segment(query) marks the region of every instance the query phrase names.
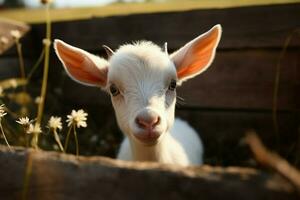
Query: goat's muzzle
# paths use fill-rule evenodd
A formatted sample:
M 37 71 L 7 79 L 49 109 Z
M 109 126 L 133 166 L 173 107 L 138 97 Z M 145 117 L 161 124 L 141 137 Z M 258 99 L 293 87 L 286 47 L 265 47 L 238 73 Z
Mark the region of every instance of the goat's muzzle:
M 154 111 L 149 109 L 145 109 L 138 114 L 135 120 L 135 122 L 136 124 L 139 129 L 139 131 L 133 135 L 137 138 L 137 139 L 144 143 L 152 143 L 156 141 L 159 137 L 161 134 L 156 129 L 156 127 L 160 124 L 161 120 L 160 116 Z

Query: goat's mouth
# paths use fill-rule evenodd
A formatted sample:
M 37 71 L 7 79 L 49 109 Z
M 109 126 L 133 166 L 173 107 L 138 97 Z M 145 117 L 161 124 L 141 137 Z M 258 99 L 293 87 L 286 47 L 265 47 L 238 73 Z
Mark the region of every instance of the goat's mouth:
M 155 145 L 158 141 L 159 138 L 161 134 L 160 132 L 153 130 L 142 130 L 134 134 L 134 136 L 137 140 L 146 145 Z

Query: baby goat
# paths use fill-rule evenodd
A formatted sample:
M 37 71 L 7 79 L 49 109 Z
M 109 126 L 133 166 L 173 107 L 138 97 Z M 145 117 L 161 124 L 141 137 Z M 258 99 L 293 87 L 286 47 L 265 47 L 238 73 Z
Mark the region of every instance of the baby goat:
M 202 159 L 203 149 L 201 141 L 196 132 L 186 123 L 178 119 L 174 119 L 176 96 L 176 85 L 180 85 L 184 81 L 201 73 L 207 69 L 214 59 L 216 49 L 221 36 L 221 25 L 216 25 L 210 30 L 186 44 L 170 56 L 167 51 L 166 44 L 164 50 L 151 42 L 144 41 L 123 45 L 115 52 L 105 46 L 106 50 L 110 56 L 108 60 L 91 54 L 81 49 L 72 46 L 60 40 L 55 40 L 54 45 L 56 53 L 69 76 L 76 81 L 82 84 L 90 86 L 97 86 L 110 93 L 111 99 L 119 126 L 125 135 L 125 138 L 121 146 L 117 157 L 122 160 L 141 161 L 153 161 L 163 163 L 179 164 L 184 166 L 189 165 L 202 164 Z

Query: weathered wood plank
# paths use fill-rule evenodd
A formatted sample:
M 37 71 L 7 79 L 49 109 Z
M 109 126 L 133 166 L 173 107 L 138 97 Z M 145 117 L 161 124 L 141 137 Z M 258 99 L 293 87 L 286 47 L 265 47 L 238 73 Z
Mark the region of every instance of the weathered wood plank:
M 18 57 L 5 57 L 1 58 L 0 56 L 0 79 L 11 78 L 20 77 L 20 73 L 19 62 Z M 31 59 L 29 59 L 25 58 L 24 60 L 25 70 L 27 74 L 33 66 L 33 62 L 35 62 Z
M 178 90 L 178 95 L 186 100 L 184 106 L 191 107 L 203 107 L 216 108 L 239 109 L 260 109 L 271 110 L 273 101 L 274 78 L 276 71 L 276 67 L 280 51 L 252 50 L 246 51 L 221 51 L 217 53 L 216 60 L 208 70 L 201 75 L 184 83 Z M 282 63 L 278 106 L 279 110 L 287 110 L 300 109 L 299 100 L 297 94 L 299 90 L 299 79 L 300 75 L 299 66 L 299 52 L 295 51 L 290 51 L 285 56 Z M 65 94 L 65 98 L 66 102 L 90 105 L 105 105 L 109 103 L 109 97 L 98 89 L 82 86 L 74 82 L 67 77 L 62 87 Z M 54 77 L 61 73 L 62 69 L 61 65 L 56 58 L 54 66 L 56 67 Z M 84 94 L 79 98 L 77 93 Z
M 281 48 L 285 40 L 290 33 L 300 27 L 300 3 L 279 5 L 255 6 L 234 8 L 218 9 L 203 9 L 180 12 L 141 14 L 100 18 L 96 18 L 53 23 L 53 37 L 62 39 L 71 44 L 90 51 L 100 52 L 102 44 L 108 45 L 115 49 L 120 45 L 124 43 L 143 39 L 150 40 L 160 45 L 167 41 L 170 50 L 175 50 L 198 35 L 206 31 L 215 24 L 221 23 L 224 30 L 219 49 L 263 48 Z M 29 56 L 37 56 L 39 50 L 41 50 L 42 45 L 41 41 L 45 36 L 45 24 L 34 24 L 31 31 L 24 40 L 25 54 Z M 300 40 L 293 39 L 291 43 L 291 47 L 300 47 Z M 16 55 L 16 51 L 9 51 L 5 55 Z
M 278 62 L 279 52 L 275 51 L 232 51 L 230 52 L 221 52 L 217 54 L 215 62 L 206 72 L 192 80 L 184 83 L 183 87 L 179 89 L 178 94 L 186 99 L 187 105 L 191 106 L 212 107 L 235 108 L 272 109 L 273 98 L 274 82 L 276 71 L 276 66 Z M 280 74 L 279 101 L 278 105 L 280 109 L 294 109 L 299 108 L 298 100 L 295 95 L 299 87 L 299 63 L 299 52 L 289 52 L 284 58 L 281 63 L 282 68 Z
M 300 112 L 278 112 L 278 119 L 279 135 L 275 134 L 272 113 L 267 111 L 244 110 L 196 109 L 195 108 L 189 109 L 177 107 L 175 116 L 188 122 L 198 133 L 201 137 L 204 145 L 204 157 L 205 163 L 209 164 L 227 166 L 257 166 L 253 163 L 252 156 L 249 150 L 242 142 L 245 132 L 249 130 L 255 130 L 259 135 L 265 144 L 272 150 L 281 154 L 284 158 L 288 159 L 291 163 L 295 163 L 298 157 L 297 150 L 297 145 L 299 145 L 299 136 L 298 131 L 300 116 Z M 74 108 L 82 108 L 89 113 L 89 126 L 98 137 L 105 138 L 111 138 L 111 134 L 115 136 L 123 134 L 119 131 L 114 111 L 111 105 L 101 106 L 70 105 L 65 101 L 62 113 L 69 113 Z M 88 146 L 92 148 L 87 149 L 87 155 L 94 155 L 99 149 L 91 144 L 90 140 L 87 140 L 83 133 L 79 135 L 83 139 L 79 141 L 82 146 Z M 115 138 L 109 140 L 110 142 L 106 151 L 101 151 L 102 155 L 115 156 L 115 151 L 110 150 L 122 141 Z M 300 167 L 300 163 L 298 162 L 298 167 Z
M 176 116 L 187 121 L 191 126 L 197 130 L 203 141 L 205 149 L 205 162 L 207 163 L 221 165 L 251 165 L 251 155 L 247 148 L 241 144 L 247 130 L 255 130 L 259 135 L 267 146 L 273 150 L 278 152 L 285 158 L 287 158 L 294 163 L 298 155 L 296 153 L 298 138 L 299 113 L 295 112 L 282 112 L 278 114 L 279 136 L 274 131 L 272 112 L 247 111 L 217 110 L 195 109 L 177 109 Z
M 224 29 L 223 36 L 220 46 L 221 49 L 244 48 L 263 48 L 268 47 L 277 48 L 281 48 L 286 37 L 294 30 L 300 27 L 300 4 L 289 4 L 285 5 L 256 6 L 236 8 L 221 9 L 195 10 L 183 12 L 143 14 L 102 18 L 96 18 L 88 20 L 81 20 L 69 22 L 58 22 L 53 24 L 53 35 L 74 45 L 89 50 L 98 51 L 103 43 L 116 49 L 122 43 L 143 39 L 150 40 L 162 45 L 167 41 L 170 49 L 176 49 L 188 41 L 207 30 L 215 24 L 221 23 Z M 39 35 L 43 35 L 44 27 L 40 25 L 36 25 L 32 27 Z M 290 46 L 299 47 L 300 43 L 299 40 L 295 40 Z
M 182 1 L 178 0 L 168 0 L 160 3 L 150 1 L 141 3 L 116 3 L 110 4 L 103 6 L 99 6 L 72 8 L 69 7 L 65 8 L 55 8 L 50 10 L 51 19 L 54 21 L 65 21 L 89 19 L 95 17 L 104 17 L 137 14 L 167 12 L 184 11 L 196 9 L 209 9 L 216 8 L 220 9 L 223 8 L 238 7 L 279 4 L 283 4 L 296 3 L 300 0 L 263 0 L 265 1 L 258 0 L 236 1 L 220 0 L 216 1 L 206 0 L 197 1 L 193 0 L 186 0 Z M 27 23 L 41 23 L 45 21 L 45 10 L 42 8 L 38 9 L 11 9 L 1 10 L 0 17 L 4 17 L 21 21 L 25 21 Z
M 21 149 L 12 152 L 1 146 L 0 161 L 2 164 L 0 172 L 1 177 L 0 188 L 0 192 L 1 198 L 8 200 L 15 199 L 20 199 L 23 188 L 23 180 L 27 159 L 32 159 L 32 166 L 27 198 L 32 200 L 39 199 L 54 199 L 58 200 L 63 199 L 69 200 L 88 199 L 92 200 L 97 199 L 173 199 L 199 199 L 204 200 L 215 199 L 238 199 L 249 200 L 255 199 L 260 200 L 270 199 L 279 200 L 288 199 L 292 200 L 297 199 L 297 195 L 290 183 L 281 178 L 275 178 L 274 175 L 265 173 L 248 168 L 239 168 L 235 167 L 227 168 L 215 168 L 207 166 L 200 167 L 182 168 L 175 166 L 166 166 L 153 163 L 134 163 L 118 161 L 102 157 L 78 157 L 50 152 L 37 151 L 29 150 L 25 151 Z

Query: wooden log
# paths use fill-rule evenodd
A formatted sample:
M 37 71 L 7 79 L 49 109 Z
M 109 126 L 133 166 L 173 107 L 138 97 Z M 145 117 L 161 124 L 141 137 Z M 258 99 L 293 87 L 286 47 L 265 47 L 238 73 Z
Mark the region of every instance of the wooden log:
M 24 23 L 11 20 L 2 18 L 0 18 L 0 55 L 14 45 L 15 41 L 11 33 L 11 31 L 16 31 L 19 33 L 20 37 L 23 37 L 30 29 L 30 27 Z
M 264 166 L 276 171 L 278 173 L 294 185 L 300 196 L 300 171 L 293 166 L 284 159 L 277 154 L 267 149 L 263 144 L 255 132 L 251 131 L 247 133 L 247 135 L 244 141 L 248 144 L 252 151 L 257 161 Z
M 230 168 L 212 167 L 207 166 L 183 168 L 175 166 L 163 165 L 152 163 L 136 163 L 119 161 L 103 157 L 78 157 L 51 152 L 18 149 L 12 152 L 2 146 L 0 149 L 1 176 L 0 191 L 1 198 L 8 200 L 20 198 L 24 190 L 23 183 L 24 174 L 28 161 L 31 163 L 31 174 L 28 178 L 28 191 L 26 197 L 31 200 L 40 199 L 48 200 L 53 199 L 70 199 L 74 200 L 81 199 L 152 199 L 199 199 L 204 200 L 215 199 L 239 199 L 248 200 L 252 199 L 263 200 L 267 199 L 278 200 L 288 199 L 293 200 L 298 198 L 292 185 L 283 179 L 267 173 L 248 168 L 228 167 Z

